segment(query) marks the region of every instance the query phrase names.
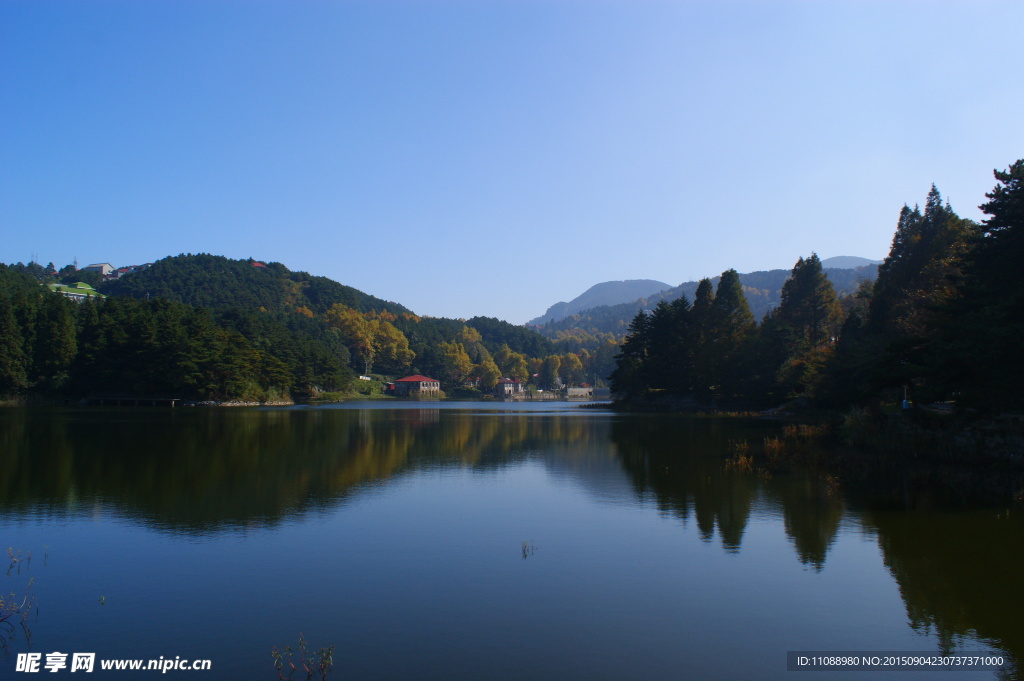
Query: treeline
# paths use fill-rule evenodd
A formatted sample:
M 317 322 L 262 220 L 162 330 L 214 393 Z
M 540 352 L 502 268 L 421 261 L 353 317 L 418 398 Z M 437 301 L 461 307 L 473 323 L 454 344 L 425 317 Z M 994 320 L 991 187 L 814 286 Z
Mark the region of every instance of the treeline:
M 237 311 L 216 314 L 209 310 L 160 299 L 141 301 L 128 298 L 112 298 L 75 303 L 43 287 L 21 273 L 0 264 L 0 396 L 30 392 L 65 395 L 167 396 L 189 399 L 234 399 L 273 400 L 318 389 L 345 390 L 354 378 L 347 365 L 348 351 L 342 342 L 319 329 L 303 325 L 300 317 L 285 321 L 261 313 Z
M 632 321 L 612 376 L 612 390 L 620 400 L 637 400 L 663 395 L 723 407 L 767 407 L 795 399 L 830 408 L 907 398 L 914 405 L 946 400 L 981 408 L 1022 405 L 1024 367 L 1019 349 L 1024 325 L 1024 279 L 1018 269 L 1024 261 L 1024 161 L 1017 161 L 1007 172 L 995 172 L 998 183 L 980 209 L 989 216 L 982 225 L 958 216 L 933 185 L 922 209 L 902 207 L 892 245 L 874 283 L 864 282 L 856 292 L 840 298 L 823 272 L 817 255 L 799 259 L 782 289 L 780 305 L 756 324 L 734 270 L 723 273 L 716 289 L 707 278 L 698 284 L 692 304 L 686 297 L 659 303 L 651 313 L 639 312 Z
M 382 381 L 418 372 L 439 379 L 447 392 L 473 386 L 487 392 L 504 376 L 547 389 L 603 378 L 612 370 L 617 347 L 614 343 L 592 350 L 567 343 L 555 343 L 526 328 L 485 317 L 463 320 L 418 317 L 399 304 L 384 301 L 324 278 L 290 272 L 282 265 L 204 255 L 183 255 L 159 261 L 146 270 L 100 284 L 107 297 L 76 304 L 41 285 L 76 276 L 73 266 L 60 271 L 33 263 L 0 267 L 0 396 L 33 393 L 67 396 L 156 396 L 202 399 L 268 400 L 311 397 L 326 392 L 346 392 L 368 384 L 354 381 L 356 374 L 369 374 Z
M 616 339 L 623 337 L 628 331 L 630 321 L 638 311 L 652 309 L 662 301 L 669 303 L 681 297 L 693 300 L 700 282 L 690 281 L 680 285 L 628 303 L 593 307 L 545 324 L 540 330 L 543 335 L 555 339 L 611 336 Z M 746 300 L 755 320 L 761 320 L 781 303 L 781 290 L 789 275 L 787 270 L 770 270 L 739 274 L 739 281 Z M 863 280 L 874 280 L 877 275 L 877 265 L 866 265 L 850 269 L 840 268 L 824 268 L 823 272 L 839 295 L 854 293 Z M 714 288 L 718 285 L 720 277 L 713 277 L 709 280 Z

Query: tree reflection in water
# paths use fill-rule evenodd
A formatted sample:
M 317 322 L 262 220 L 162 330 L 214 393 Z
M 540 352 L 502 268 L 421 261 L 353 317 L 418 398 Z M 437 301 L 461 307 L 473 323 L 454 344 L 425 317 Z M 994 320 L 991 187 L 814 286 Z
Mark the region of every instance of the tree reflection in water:
M 968 481 L 977 478 L 989 490 L 994 475 L 898 469 L 889 460 L 858 479 L 843 472 L 840 487 L 823 483 L 819 470 L 792 470 L 767 479 L 725 467 L 732 442 L 744 439 L 759 443 L 775 426 L 762 422 L 665 416 L 475 413 L 429 408 L 418 409 L 157 410 L 153 409 L 7 409 L 0 412 L 0 513 L 15 518 L 110 512 L 163 531 L 181 534 L 221 533 L 277 525 L 284 520 L 342 504 L 362 490 L 419 470 L 452 467 L 486 471 L 530 460 L 542 460 L 549 470 L 568 476 L 597 495 L 623 493 L 654 503 L 659 511 L 693 527 L 704 543 L 718 541 L 723 551 L 740 554 L 749 522 L 763 513 L 778 517 L 799 561 L 816 572 L 827 571 L 830 552 L 843 529 L 875 536 L 888 569 L 897 582 L 912 628 L 935 633 L 946 649 L 960 648 L 959 641 L 981 639 L 1004 651 L 1019 664 L 1024 654 L 1024 629 L 1018 622 L 1024 603 L 1018 572 L 1024 558 L 1024 518 L 1018 508 L 987 509 L 971 503 Z M 524 559 L 535 551 L 531 542 L 523 547 Z

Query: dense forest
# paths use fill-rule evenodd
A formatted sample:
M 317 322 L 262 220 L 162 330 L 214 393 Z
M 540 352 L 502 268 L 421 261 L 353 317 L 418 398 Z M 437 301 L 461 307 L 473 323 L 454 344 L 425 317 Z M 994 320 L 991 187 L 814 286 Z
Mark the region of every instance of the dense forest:
M 408 309 L 398 303 L 382 300 L 327 278 L 289 270 L 282 263 L 265 263 L 248 260 L 232 260 L 225 257 L 206 254 L 189 254 L 161 259 L 138 273 L 104 282 L 96 287 L 102 293 L 141 299 L 157 297 L 198 307 L 262 309 L 277 312 L 304 308 L 320 314 L 336 303 L 363 312 L 387 310 L 394 313 L 409 313 Z
M 371 375 L 379 382 L 417 373 L 439 378 L 445 391 L 488 391 L 504 376 L 548 389 L 608 376 L 614 365 L 615 343 L 593 350 L 567 343 L 555 343 L 529 329 L 486 317 L 463 320 L 419 317 L 400 304 L 382 300 L 326 278 L 288 270 L 284 265 L 202 254 L 167 257 L 138 272 L 107 281 L 96 273 L 36 264 L 0 265 L 0 395 L 169 397 L 199 400 L 243 399 L 260 401 L 298 399 L 368 388 L 356 375 Z M 75 303 L 44 284 L 88 282 L 104 295 Z
M 1019 351 L 1024 324 L 1024 279 L 1017 269 L 1024 260 L 1024 161 L 1018 160 L 1007 172 L 995 171 L 998 183 L 980 209 L 988 216 L 982 225 L 958 216 L 933 184 L 923 208 L 903 206 L 890 251 L 873 283 L 863 282 L 855 292 L 839 297 L 814 254 L 798 260 L 782 288 L 779 305 L 758 323 L 751 312 L 735 270 L 724 271 L 715 287 L 708 278 L 699 282 L 691 302 L 686 296 L 658 303 L 652 311 L 635 314 L 611 378 L 615 397 L 628 402 L 664 397 L 723 407 L 766 407 L 794 400 L 830 408 L 906 399 L 913 405 L 947 401 L 980 409 L 1024 406 L 1022 357 Z

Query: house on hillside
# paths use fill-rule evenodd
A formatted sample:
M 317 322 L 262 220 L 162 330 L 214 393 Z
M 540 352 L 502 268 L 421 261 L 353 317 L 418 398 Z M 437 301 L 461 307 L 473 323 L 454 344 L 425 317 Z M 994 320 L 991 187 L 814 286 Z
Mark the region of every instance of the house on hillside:
M 412 393 L 425 394 L 435 394 L 440 392 L 440 382 L 436 379 L 420 375 L 411 375 L 389 384 L 387 388 L 388 392 L 396 396 L 407 396 Z
M 80 271 L 87 272 L 96 272 L 105 277 L 109 275 L 115 271 L 115 269 L 110 263 L 101 263 L 99 264 L 91 264 L 81 269 Z
M 106 278 L 120 278 L 123 276 L 141 271 L 145 269 L 151 265 L 151 263 L 147 263 L 142 265 L 132 265 L 125 267 L 119 268 L 113 272 Z
M 509 378 L 502 378 L 497 381 L 494 391 L 497 397 L 504 397 L 513 396 L 522 393 L 524 389 L 520 381 Z

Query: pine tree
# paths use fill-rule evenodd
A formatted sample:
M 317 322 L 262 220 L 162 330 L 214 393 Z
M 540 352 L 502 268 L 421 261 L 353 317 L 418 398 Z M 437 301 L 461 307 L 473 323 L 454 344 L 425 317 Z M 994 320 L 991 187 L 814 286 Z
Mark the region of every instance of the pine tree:
M 814 253 L 807 259 L 799 258 L 781 292 L 781 302 L 778 316 L 794 330 L 794 340 L 809 348 L 825 343 L 835 336 L 842 322 L 842 312 L 833 288 L 827 277 L 823 273 L 820 260 Z
M 74 304 L 59 294 L 53 293 L 47 289 L 41 299 L 36 321 L 36 333 L 37 341 L 34 347 L 33 373 L 40 384 L 48 389 L 59 389 L 67 382 L 69 369 L 77 351 L 76 326 L 73 310 Z
M 799 258 L 782 290 L 781 303 L 770 324 L 764 324 L 766 333 L 770 332 L 774 341 L 784 345 L 767 351 L 766 357 L 785 357 L 777 373 L 777 392 L 788 397 L 810 397 L 820 382 L 832 348 L 832 344 L 842 322 L 842 311 L 831 284 L 822 271 L 820 259 L 813 253 L 807 259 Z
M 630 323 L 626 337 L 621 346 L 619 354 L 615 356 L 616 366 L 610 377 L 611 392 L 618 398 L 628 398 L 641 396 L 647 393 L 646 363 L 649 355 L 650 336 L 649 338 L 650 321 L 646 313 L 641 309 Z
M 20 329 L 16 319 L 11 301 L 0 290 L 0 396 L 12 394 L 22 390 L 28 386 L 27 361 L 24 350 L 24 344 Z
M 717 387 L 717 371 L 714 342 L 714 331 L 715 313 L 713 288 L 710 279 L 704 278 L 698 283 L 693 304 L 691 308 L 688 347 L 689 362 L 693 368 L 693 393 L 698 399 L 706 400 L 712 397 Z
M 933 343 L 936 331 L 950 307 L 961 295 L 965 263 L 979 227 L 971 221 L 960 218 L 947 203 L 943 204 L 939 190 L 933 185 L 929 192 L 923 214 L 916 208 L 911 212 L 905 205 L 901 212 L 890 253 L 881 266 L 873 291 L 866 324 L 875 357 L 870 375 L 875 391 L 888 389 L 902 394 L 904 388 L 910 391 L 912 398 L 936 399 L 953 390 L 948 372 L 938 368 L 947 361 L 937 356 Z M 917 389 L 926 387 L 928 395 L 916 395 Z
M 712 304 L 712 313 L 711 336 L 713 340 L 713 383 L 718 386 L 718 395 L 727 399 L 734 398 L 739 393 L 748 369 L 744 361 L 744 350 L 755 327 L 755 322 L 744 295 L 736 269 L 730 269 L 722 273 Z
M 960 298 L 950 303 L 936 344 L 937 366 L 936 379 L 945 379 L 949 388 L 959 390 L 964 402 L 979 406 L 1022 406 L 1024 402 L 1020 386 L 1024 378 L 1024 362 L 1020 350 L 1021 339 L 1024 335 L 1024 280 L 1019 271 L 1024 258 L 1024 160 L 1018 160 L 1006 171 L 993 171 L 998 185 L 985 195 L 989 200 L 979 208 L 988 215 L 982 228 L 977 230 L 972 250 L 964 259 L 964 275 L 959 284 Z
M 647 358 L 644 365 L 643 380 L 649 389 L 664 390 L 673 388 L 674 366 L 681 360 L 680 353 L 683 340 L 679 335 L 675 318 L 675 312 L 668 302 L 662 300 L 655 307 L 652 313 L 648 315 L 646 320 L 647 332 Z

